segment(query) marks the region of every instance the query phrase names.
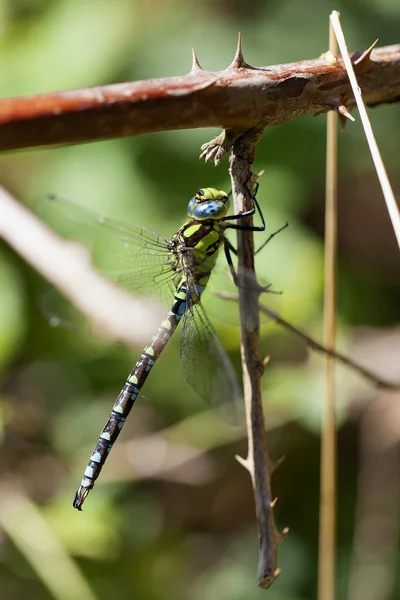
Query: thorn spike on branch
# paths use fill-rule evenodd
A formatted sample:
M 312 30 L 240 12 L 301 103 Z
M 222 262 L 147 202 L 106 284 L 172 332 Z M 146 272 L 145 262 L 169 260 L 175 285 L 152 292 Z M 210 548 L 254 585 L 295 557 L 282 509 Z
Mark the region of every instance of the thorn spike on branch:
M 244 68 L 249 67 L 249 66 L 244 59 L 242 52 L 241 36 L 241 32 L 238 32 L 238 41 L 235 56 L 232 62 L 229 66 L 228 69 L 233 69 Z
M 270 507 L 273 508 L 275 507 L 278 501 L 278 497 L 275 497 L 273 501 L 270 503 Z
M 339 112 L 339 116 L 342 127 L 346 120 L 347 119 L 354 122 L 355 118 L 351 115 L 346 106 L 340 103 L 342 101 L 338 98 L 336 98 L 329 102 L 328 101 L 328 106 L 332 109 L 338 112 Z
M 350 113 L 346 107 L 345 105 L 339 105 L 336 110 L 344 117 L 354 122 L 355 120 L 355 119 Z
M 283 540 L 289 532 L 289 527 L 286 527 L 282 530 L 281 535 L 281 540 Z
M 191 73 L 197 73 L 203 71 L 204 71 L 199 62 L 194 48 L 192 48 L 192 64 Z
M 249 472 L 251 473 L 251 468 L 247 459 L 245 459 L 239 455 L 235 455 L 235 459 Z
M 370 58 L 372 51 L 380 39 L 378 37 L 369 48 L 362 53 L 360 57 L 356 59 L 353 63 L 355 67 L 366 64 Z
M 320 58 L 324 58 L 328 63 L 333 65 L 334 64 L 337 62 L 337 59 L 329 49 L 328 51 L 322 54 Z

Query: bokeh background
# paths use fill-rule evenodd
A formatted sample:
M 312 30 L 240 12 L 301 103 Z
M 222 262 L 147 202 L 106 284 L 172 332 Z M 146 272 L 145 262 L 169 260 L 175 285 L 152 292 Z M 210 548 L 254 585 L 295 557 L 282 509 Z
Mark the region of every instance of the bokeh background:
M 298 340 L 270 322 L 263 326 L 262 351 L 272 357 L 263 381 L 265 410 L 271 456 L 286 458 L 273 477 L 273 493 L 280 498 L 275 513 L 280 528 L 291 527 L 278 553 L 282 575 L 268 592 L 257 589 L 258 544 L 250 479 L 233 456 L 247 453 L 243 429 L 231 429 L 208 411 L 180 375 L 178 334 L 154 369 L 83 513 L 73 510 L 71 500 L 97 436 L 125 379 L 141 350 L 103 341 L 84 330 L 51 329 L 39 308 L 44 282 L 19 256 L 0 242 L 0 594 L 1 600 L 71 598 L 252 600 L 265 595 L 274 600 L 298 600 L 316 597 L 320 423 L 323 406 L 323 362 Z M 400 8 L 391 0 L 331 4 L 327 2 L 164 1 L 112 0 L 0 0 L 0 95 L 5 97 L 181 74 L 190 71 L 192 45 L 196 48 L 201 65 L 210 70 L 224 69 L 233 59 L 238 29 L 242 32 L 245 60 L 260 67 L 316 57 L 327 49 L 328 13 L 339 8 L 351 51 L 364 49 L 379 36 L 381 46 L 399 42 Z M 229 187 L 226 158 L 219 168 L 198 162 L 199 146 L 215 135 L 216 130 L 192 130 L 61 148 L 20 151 L 0 157 L 0 182 L 28 205 L 39 195 L 51 191 L 104 214 L 140 223 L 169 237 L 181 224 L 190 197 L 199 186 Z M 397 538 L 399 519 L 399 396 L 378 391 L 343 367 L 338 367 L 338 587 L 337 598 L 381 600 L 400 597 Z M 400 296 L 398 251 L 358 118 L 340 137 L 338 327 L 339 348 L 393 381 L 400 379 Z M 266 169 L 258 195 L 270 232 L 289 220 L 290 227 L 265 248 L 259 261 L 261 276 L 284 294 L 270 298 L 286 318 L 320 340 L 322 327 L 325 118 L 305 117 L 269 130 L 257 149 L 256 169 Z M 394 188 L 400 191 L 398 171 L 400 109 L 395 104 L 369 111 Z M 239 335 L 234 323 L 211 317 L 239 373 Z M 54 574 L 65 593 L 51 593 L 45 583 Z M 56 543 L 65 551 L 55 566 Z

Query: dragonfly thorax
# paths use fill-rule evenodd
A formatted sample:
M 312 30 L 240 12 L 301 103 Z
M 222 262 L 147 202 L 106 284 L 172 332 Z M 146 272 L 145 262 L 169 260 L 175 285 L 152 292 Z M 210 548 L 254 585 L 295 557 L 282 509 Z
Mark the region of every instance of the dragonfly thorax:
M 226 216 L 229 206 L 229 197 L 225 192 L 212 188 L 202 188 L 204 189 L 199 189 L 189 203 L 187 212 L 188 216 L 197 220 L 208 220 L 206 219 L 219 220 Z

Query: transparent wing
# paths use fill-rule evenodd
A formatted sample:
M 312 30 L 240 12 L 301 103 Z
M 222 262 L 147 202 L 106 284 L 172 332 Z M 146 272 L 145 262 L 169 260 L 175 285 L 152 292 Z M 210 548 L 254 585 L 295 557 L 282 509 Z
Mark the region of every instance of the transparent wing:
M 224 420 L 237 425 L 243 420 L 243 406 L 242 393 L 235 372 L 229 359 L 200 303 L 189 306 L 184 314 L 181 341 L 180 354 L 182 371 L 187 381 L 212 409 L 216 411 Z
M 119 284 L 131 291 L 158 296 L 170 304 L 174 291 L 173 279 L 176 274 L 173 263 L 173 257 L 168 240 L 149 229 L 98 215 L 73 203 L 55 196 L 43 196 L 34 203 L 33 209 L 62 236 L 82 242 L 90 249 L 95 264 L 99 270 Z

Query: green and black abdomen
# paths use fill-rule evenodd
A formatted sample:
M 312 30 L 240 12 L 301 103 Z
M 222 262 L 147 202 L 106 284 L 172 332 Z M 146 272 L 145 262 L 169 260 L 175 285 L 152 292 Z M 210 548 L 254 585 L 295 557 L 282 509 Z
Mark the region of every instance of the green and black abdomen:
M 171 271 L 176 271 L 174 282 L 176 289 L 172 306 L 151 342 L 143 351 L 139 360 L 134 367 L 114 405 L 109 418 L 99 438 L 88 464 L 73 503 L 74 507 L 80 510 L 87 495 L 93 487 L 134 403 L 152 368 L 185 312 L 194 304 L 198 304 L 209 279 L 211 272 L 215 265 L 219 249 L 223 240 L 224 226 L 211 218 L 200 221 L 192 218 L 173 236 L 169 245 Z M 224 204 L 222 214 L 227 212 Z
M 150 345 L 144 349 L 139 360 L 131 372 L 113 407 L 109 418 L 101 433 L 97 443 L 89 461 L 79 488 L 76 494 L 73 505 L 80 510 L 84 500 L 97 479 L 114 443 L 118 437 L 140 391 L 157 359 L 176 328 L 185 311 L 186 305 L 186 283 L 177 290 L 171 310 L 167 314 L 165 319 L 160 326 Z

